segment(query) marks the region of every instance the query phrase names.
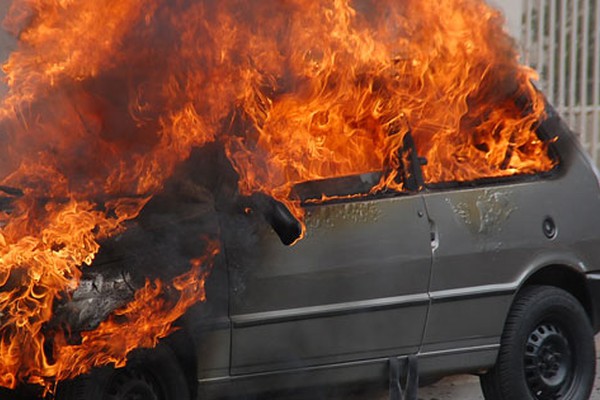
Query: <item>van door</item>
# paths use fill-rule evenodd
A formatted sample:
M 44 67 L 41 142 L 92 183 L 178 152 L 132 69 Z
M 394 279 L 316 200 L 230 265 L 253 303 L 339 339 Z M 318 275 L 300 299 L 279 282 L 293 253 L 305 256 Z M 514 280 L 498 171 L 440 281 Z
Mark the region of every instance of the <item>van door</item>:
M 432 302 L 423 348 L 424 353 L 433 354 L 456 348 L 472 351 L 491 349 L 498 347 L 506 316 L 514 294 L 529 262 L 533 261 L 540 249 L 532 245 L 537 242 L 541 247 L 548 241 L 542 233 L 542 223 L 547 212 L 553 208 L 547 206 L 554 201 L 550 191 L 546 197 L 541 193 L 548 192 L 543 182 L 513 183 L 509 180 L 505 185 L 484 185 L 469 188 L 461 187 L 441 189 L 431 188 L 424 196 L 430 218 L 434 221 L 437 246 L 434 251 L 430 293 Z M 526 199 L 548 199 L 544 202 L 532 203 Z
M 421 343 L 429 301 L 427 292 L 431 265 L 430 231 L 422 197 L 416 194 L 398 194 L 394 196 L 306 206 L 306 237 L 291 247 L 284 246 L 268 224 L 257 213 L 238 218 L 234 225 L 223 228 L 237 233 L 226 240 L 225 248 L 231 277 L 230 314 L 233 326 L 231 373 L 235 375 L 351 361 L 417 352 Z

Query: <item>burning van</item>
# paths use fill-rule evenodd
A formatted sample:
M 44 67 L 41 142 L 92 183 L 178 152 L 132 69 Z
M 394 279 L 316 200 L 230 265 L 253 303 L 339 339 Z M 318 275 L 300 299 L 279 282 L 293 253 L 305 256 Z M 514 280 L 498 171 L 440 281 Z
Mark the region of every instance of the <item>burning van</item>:
M 519 64 L 513 41 L 504 33 L 502 15 L 480 0 L 287 0 L 279 2 L 238 0 L 13 0 L 3 25 L 18 41 L 3 67 L 7 89 L 0 105 L 0 294 L 0 387 L 28 389 L 64 400 L 201 399 L 319 385 L 388 380 L 397 393 L 401 380 L 413 396 L 417 380 L 457 373 L 479 373 L 486 399 L 587 399 L 595 374 L 594 333 L 600 329 L 600 188 L 597 174 L 572 134 L 534 85 L 535 72 Z
M 597 230 L 600 204 L 598 178 L 574 136 L 550 108 L 536 133 L 547 142 L 556 165 L 550 172 L 452 183 L 427 184 L 422 177 L 423 160 L 407 132 L 402 143 L 398 182 L 402 182 L 406 190 L 370 193 L 384 172 L 374 172 L 296 184 L 293 191 L 303 201 L 305 237 L 289 247 L 302 233 L 301 224 L 283 204 L 265 195 L 238 196 L 234 186 L 219 186 L 216 192 L 206 193 L 207 183 L 192 180 L 203 164 L 216 165 L 221 149 L 213 147 L 194 152 L 180 172 L 147 205 L 131 228 L 114 243 L 106 242 L 73 297 L 56 311 L 73 326 L 90 328 L 105 316 L 98 304 L 116 301 L 120 281 L 137 288 L 130 266 L 146 271 L 146 276 L 160 276 L 151 266 L 164 265 L 178 255 L 199 251 L 196 237 L 210 230 L 218 231 L 223 243 L 206 284 L 207 300 L 188 311 L 178 323 L 179 330 L 152 350 L 132 352 L 125 368 L 105 367 L 59 386 L 58 399 L 144 398 L 169 399 L 210 398 L 312 386 L 388 380 L 392 363 L 411 359 L 423 379 L 457 373 L 478 373 L 487 399 L 588 398 L 595 375 L 594 333 L 600 328 L 599 272 L 594 262 L 600 254 Z M 118 271 L 119 279 L 111 278 L 109 271 Z

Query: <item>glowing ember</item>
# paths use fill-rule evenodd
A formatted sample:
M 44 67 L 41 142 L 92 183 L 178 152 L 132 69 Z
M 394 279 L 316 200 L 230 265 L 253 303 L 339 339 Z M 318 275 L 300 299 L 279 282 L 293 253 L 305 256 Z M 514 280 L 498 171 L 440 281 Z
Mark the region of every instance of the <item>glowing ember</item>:
M 533 72 L 519 65 L 511 40 L 503 33 L 501 16 L 480 0 L 291 0 L 281 1 L 219 0 L 14 0 L 4 26 L 20 40 L 4 67 L 9 90 L 0 107 L 0 134 L 5 144 L 0 150 L 0 182 L 11 195 L 11 209 L 0 211 L 0 386 L 13 387 L 21 380 L 44 384 L 88 371 L 91 367 L 110 363 L 123 364 L 129 351 L 137 347 L 150 347 L 171 331 L 172 323 L 196 302 L 204 300 L 204 280 L 219 246 L 211 242 L 205 258 L 190 261 L 191 270 L 170 283 L 152 282 L 136 294 L 135 300 L 93 331 L 83 333 L 80 344 L 68 344 L 63 333 L 47 333 L 43 325 L 51 320 L 54 301 L 77 288 L 83 265 L 91 265 L 99 248 L 98 241 L 123 231 L 125 222 L 134 218 L 194 147 L 219 140 L 239 175 L 239 193 L 264 192 L 285 203 L 299 218 L 303 212 L 290 190 L 296 183 L 374 171 L 386 171 L 377 189 L 403 190 L 394 177 L 403 136 L 410 128 L 420 154 L 429 160 L 423 171 L 427 182 L 460 181 L 550 170 L 554 163 L 534 131 L 543 114 L 543 99 L 532 86 Z M 165 285 L 180 292 L 179 301 L 172 303 L 161 298 Z

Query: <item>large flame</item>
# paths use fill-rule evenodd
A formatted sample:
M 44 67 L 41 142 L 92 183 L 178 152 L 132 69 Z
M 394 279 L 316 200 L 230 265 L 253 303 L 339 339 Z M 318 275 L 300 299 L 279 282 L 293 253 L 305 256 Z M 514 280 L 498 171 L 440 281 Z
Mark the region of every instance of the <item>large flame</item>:
M 544 101 L 531 84 L 534 73 L 518 64 L 512 40 L 503 32 L 501 15 L 480 0 L 257 0 L 14 0 L 4 26 L 18 38 L 18 46 L 3 67 L 9 89 L 0 108 L 0 177 L 3 190 L 14 197 L 11 213 L 0 214 L 0 385 L 13 388 L 20 380 L 43 384 L 89 371 L 90 367 L 110 363 L 123 364 L 132 348 L 152 346 L 171 331 L 172 324 L 192 303 L 204 300 L 203 280 L 219 245 L 211 244 L 204 260 L 191 260 L 191 271 L 169 283 L 149 282 L 131 304 L 91 332 L 84 333 L 80 344 L 67 343 L 64 332 L 47 333 L 43 325 L 51 320 L 54 301 L 77 288 L 83 265 L 91 265 L 99 248 L 98 241 L 123 231 L 125 222 L 135 218 L 150 198 L 159 191 L 178 163 L 186 160 L 192 148 L 220 140 L 239 177 L 239 192 L 246 195 L 261 191 L 285 203 L 300 217 L 303 213 L 291 190 L 296 183 L 373 171 L 386 171 L 377 189 L 403 190 L 393 177 L 403 136 L 410 128 L 420 153 L 429 160 L 423 171 L 427 183 L 494 177 L 550 170 L 554 163 L 535 131 L 543 115 Z M 178 303 L 160 300 L 165 284 L 180 292 Z

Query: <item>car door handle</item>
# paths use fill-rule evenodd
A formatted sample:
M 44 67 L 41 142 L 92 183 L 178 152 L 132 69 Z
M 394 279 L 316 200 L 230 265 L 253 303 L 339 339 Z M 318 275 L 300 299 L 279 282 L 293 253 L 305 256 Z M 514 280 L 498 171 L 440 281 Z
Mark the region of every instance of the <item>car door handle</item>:
M 430 229 L 430 240 L 432 251 L 435 251 L 439 246 L 439 236 L 437 226 L 434 221 L 430 220 L 429 219 Z

